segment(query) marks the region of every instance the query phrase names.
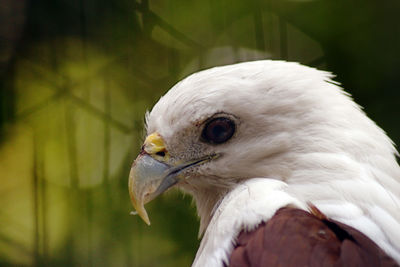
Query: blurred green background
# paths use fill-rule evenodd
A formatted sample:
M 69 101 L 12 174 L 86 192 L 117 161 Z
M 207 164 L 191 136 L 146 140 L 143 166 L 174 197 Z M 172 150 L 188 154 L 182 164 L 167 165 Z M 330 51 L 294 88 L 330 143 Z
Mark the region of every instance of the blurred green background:
M 335 72 L 337 79 L 376 122 L 385 129 L 395 142 L 400 143 L 399 105 L 400 25 L 400 1 L 350 0 L 251 0 L 247 1 L 209 0 L 155 0 L 1 0 L 0 8 L 0 266 L 190 266 L 199 243 L 197 236 L 198 224 L 191 198 L 173 190 L 147 205 L 152 224 L 149 228 L 137 216 L 130 216 L 131 207 L 127 187 L 128 172 L 142 142 L 142 126 L 144 114 L 174 83 L 190 73 L 215 65 L 265 58 L 291 60 Z

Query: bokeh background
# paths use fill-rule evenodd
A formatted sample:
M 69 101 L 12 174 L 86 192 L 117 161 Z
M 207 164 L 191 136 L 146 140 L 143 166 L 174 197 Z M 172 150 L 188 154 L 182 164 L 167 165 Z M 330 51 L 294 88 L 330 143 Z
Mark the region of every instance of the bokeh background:
M 195 71 L 217 65 L 264 58 L 295 61 L 334 72 L 342 84 L 396 143 L 400 143 L 400 77 L 399 73 L 400 59 L 400 2 L 384 0 L 195 0 L 0 0 L 0 266 L 190 266 L 199 242 L 197 236 L 198 223 L 190 197 L 175 191 L 170 192 L 147 205 L 152 224 L 149 228 L 136 216 L 130 216 L 131 207 L 127 187 L 128 172 L 142 142 L 142 128 L 144 113 L 178 80 Z

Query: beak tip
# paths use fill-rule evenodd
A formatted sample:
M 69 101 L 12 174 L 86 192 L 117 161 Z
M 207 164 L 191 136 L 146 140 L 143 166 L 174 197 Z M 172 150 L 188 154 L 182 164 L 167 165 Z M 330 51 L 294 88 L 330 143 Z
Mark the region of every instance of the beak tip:
M 150 201 L 160 193 L 156 192 L 159 185 L 164 180 L 165 172 L 170 166 L 162 162 L 158 161 L 146 154 L 144 155 L 139 155 L 133 164 L 130 171 L 128 184 L 130 197 L 132 204 L 136 211 L 132 214 L 138 214 L 142 220 L 148 225 L 150 225 L 150 221 L 147 213 L 144 207 L 144 204 Z
M 145 223 L 149 226 L 151 225 L 149 224 L 151 224 L 148 216 L 146 212 L 143 214 L 139 214 L 139 215 Z
M 138 211 L 132 211 L 131 210 L 130 215 L 139 215 L 139 216 L 149 227 L 151 224 L 149 218 L 146 211 L 143 208 L 140 212 Z

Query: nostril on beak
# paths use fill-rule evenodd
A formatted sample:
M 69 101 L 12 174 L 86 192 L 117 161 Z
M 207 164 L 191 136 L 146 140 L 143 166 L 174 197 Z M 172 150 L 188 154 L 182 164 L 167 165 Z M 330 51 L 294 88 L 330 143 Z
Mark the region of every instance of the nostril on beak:
M 162 157 L 166 156 L 165 155 L 165 151 L 160 151 L 155 154 Z

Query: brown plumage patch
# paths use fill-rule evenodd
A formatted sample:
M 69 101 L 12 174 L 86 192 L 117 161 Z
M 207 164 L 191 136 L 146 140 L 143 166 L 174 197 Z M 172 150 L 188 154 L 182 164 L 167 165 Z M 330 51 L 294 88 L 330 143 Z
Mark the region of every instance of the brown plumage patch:
M 362 233 L 351 227 L 329 219 L 317 209 L 310 206 L 311 213 L 302 210 L 291 208 L 281 208 L 267 223 L 262 223 L 252 232 L 242 231 L 237 238 L 237 243 L 230 257 L 229 267 L 273 267 L 277 266 L 286 267 L 292 266 L 297 267 L 307 266 L 312 267 L 337 267 L 341 266 L 356 267 L 369 267 L 398 266 L 396 262 L 382 251 L 376 244 Z

